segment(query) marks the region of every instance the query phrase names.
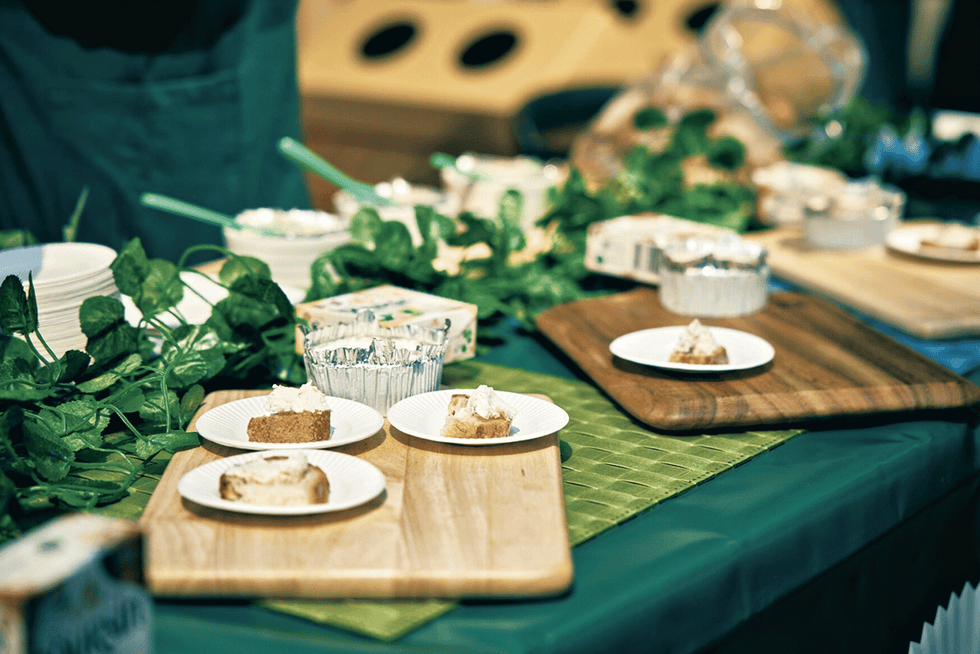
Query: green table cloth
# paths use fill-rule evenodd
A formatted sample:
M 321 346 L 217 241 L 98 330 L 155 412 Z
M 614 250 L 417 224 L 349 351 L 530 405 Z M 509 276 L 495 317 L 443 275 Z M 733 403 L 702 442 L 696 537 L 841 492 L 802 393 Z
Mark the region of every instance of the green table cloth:
M 392 642 L 383 642 L 242 602 L 158 601 L 156 617 L 156 652 L 205 652 L 215 647 L 248 652 L 593 652 L 904 651 L 943 601 L 978 574 L 975 522 L 978 494 L 977 432 L 970 411 L 939 414 L 893 416 L 811 424 L 808 431 L 573 548 L 575 583 L 562 597 L 533 601 L 469 601 Z M 494 362 L 571 377 L 577 375 L 547 343 L 518 333 L 492 354 Z

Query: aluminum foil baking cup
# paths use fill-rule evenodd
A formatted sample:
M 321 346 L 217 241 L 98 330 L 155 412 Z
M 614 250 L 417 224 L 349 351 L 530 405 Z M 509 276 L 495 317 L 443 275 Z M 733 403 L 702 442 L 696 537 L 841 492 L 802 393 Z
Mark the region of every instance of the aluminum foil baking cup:
M 306 333 L 304 344 L 304 360 L 308 376 L 324 394 L 353 400 L 374 408 L 384 415 L 389 407 L 406 397 L 439 389 L 445 354 L 448 344 L 449 319 L 422 324 L 409 324 L 387 328 L 371 310 L 360 310 L 355 315 L 353 321 L 324 326 Z

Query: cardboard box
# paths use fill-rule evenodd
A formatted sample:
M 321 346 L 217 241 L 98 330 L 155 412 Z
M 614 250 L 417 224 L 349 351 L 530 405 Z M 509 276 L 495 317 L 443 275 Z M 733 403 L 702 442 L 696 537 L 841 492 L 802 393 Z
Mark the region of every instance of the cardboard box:
M 135 522 L 79 513 L 58 518 L 28 533 L 0 549 L 0 654 L 21 654 L 49 652 L 99 652 L 103 654 L 148 654 L 152 648 L 152 600 L 143 585 L 142 537 Z
M 307 320 L 313 328 L 344 322 L 351 322 L 358 310 L 370 309 L 380 318 L 382 326 L 393 327 L 409 324 L 429 324 L 440 327 L 446 319 L 450 319 L 449 342 L 444 361 L 448 363 L 452 361 L 472 358 L 475 354 L 477 327 L 477 309 L 475 305 L 390 285 L 383 285 L 374 288 L 297 305 L 296 310 L 298 317 Z M 297 353 L 303 354 L 303 334 L 298 330 L 296 343 Z

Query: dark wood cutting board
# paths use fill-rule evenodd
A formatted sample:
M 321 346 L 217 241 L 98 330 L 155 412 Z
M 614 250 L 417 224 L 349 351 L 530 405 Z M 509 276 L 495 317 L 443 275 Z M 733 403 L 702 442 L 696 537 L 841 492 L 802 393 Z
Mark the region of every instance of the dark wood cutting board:
M 706 326 L 728 327 L 761 336 L 775 348 L 774 361 L 755 370 L 693 375 L 636 364 L 613 356 L 608 347 L 616 337 L 642 329 L 688 324 L 692 318 L 671 313 L 661 306 L 655 288 L 642 287 L 624 293 L 573 302 L 551 308 L 537 318 L 537 327 L 588 374 L 594 382 L 634 418 L 656 429 L 669 431 L 712 430 L 725 428 L 797 423 L 811 418 L 964 407 L 980 401 L 980 387 L 900 343 L 872 329 L 844 311 L 819 298 L 798 293 L 774 292 L 764 310 L 748 317 L 702 320 Z

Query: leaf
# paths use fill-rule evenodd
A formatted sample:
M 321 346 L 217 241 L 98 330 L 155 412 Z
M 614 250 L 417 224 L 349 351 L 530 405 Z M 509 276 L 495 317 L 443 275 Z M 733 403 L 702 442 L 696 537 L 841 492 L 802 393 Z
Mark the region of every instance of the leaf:
M 0 361 L 20 359 L 31 365 L 37 364 L 37 357 L 23 339 L 4 336 L 0 338 Z
M 0 514 L 6 513 L 8 505 L 11 499 L 13 499 L 16 493 L 16 486 L 12 480 L 0 469 Z
M 715 113 L 709 109 L 693 110 L 681 118 L 673 136 L 672 148 L 679 156 L 684 157 L 706 151 L 708 141 L 706 130 L 715 121 Z
M 161 451 L 175 452 L 200 445 L 200 439 L 197 433 L 178 430 L 150 434 L 137 440 L 135 447 L 136 454 L 142 458 L 149 459 Z
M 13 359 L 6 359 L 0 362 L 0 399 L 26 402 L 39 400 L 52 395 L 55 391 L 49 387 L 38 387 L 35 382 L 35 376 L 36 366 L 32 365 L 23 359 L 15 358 Z
M 199 384 L 193 386 L 187 390 L 181 400 L 181 409 L 182 415 L 189 418 L 193 416 L 203 402 L 205 397 L 205 389 Z
M 353 243 L 371 250 L 375 249 L 376 242 L 377 238 L 381 231 L 383 222 L 376 210 L 368 207 L 362 207 L 352 217 L 350 222 L 349 229 Z
M 143 406 L 139 409 L 139 414 L 142 419 L 151 425 L 166 426 L 168 408 L 171 421 L 178 420 L 180 416 L 180 404 L 176 393 L 172 391 L 151 390 L 145 393 Z
M 110 387 L 126 375 L 136 370 L 143 362 L 142 356 L 138 353 L 133 353 L 123 360 L 113 368 L 92 379 L 76 384 L 76 388 L 84 393 L 95 393 Z
M 0 285 L 0 329 L 4 334 L 11 335 L 15 333 L 28 334 L 33 332 L 37 329 L 36 303 L 33 312 L 29 309 L 27 296 L 20 278 L 15 275 L 8 275 Z
M 138 294 L 143 283 L 149 274 L 150 268 L 148 259 L 139 238 L 135 238 L 126 243 L 110 266 L 116 286 L 120 292 L 132 298 Z
M 268 304 L 279 316 L 290 317 L 294 315 L 293 305 L 279 286 L 269 278 L 265 278 L 253 276 L 245 276 L 237 279 L 229 288 L 230 296 L 233 300 L 236 293 Z
M 740 140 L 730 136 L 722 136 L 710 142 L 708 146 L 707 155 L 709 163 L 716 167 L 728 170 L 734 170 L 742 166 L 746 159 L 746 151 L 745 147 Z
M 0 249 L 7 249 L 11 248 L 37 244 L 39 243 L 38 239 L 29 231 L 25 230 L 0 230 Z
M 64 440 L 53 433 L 46 423 L 34 417 L 27 416 L 23 424 L 25 439 L 25 444 L 35 467 L 40 474 L 50 481 L 59 481 L 66 476 L 74 459 L 74 453 Z
M 79 311 L 79 319 L 82 330 L 88 338 L 86 350 L 99 364 L 105 364 L 123 355 L 139 350 L 141 332 L 126 321 L 124 305 L 115 297 L 97 296 L 84 299 Z
M 148 271 L 138 290 L 132 297 L 133 301 L 144 317 L 152 317 L 175 306 L 183 299 L 184 285 L 180 279 L 177 267 L 172 262 L 161 259 L 153 259 L 148 262 Z
M 396 221 L 384 221 L 376 236 L 375 251 L 384 265 L 394 271 L 404 271 L 408 266 L 414 252 L 414 248 L 411 236 L 407 228 L 403 223 Z
M 86 354 L 77 350 L 67 350 L 60 360 L 62 371 L 57 381 L 63 383 L 74 381 L 82 376 L 88 369 L 90 362 L 90 357 Z
M 81 216 L 88 197 L 89 191 L 89 187 L 83 187 L 72 214 L 69 218 L 69 221 L 63 229 L 63 238 L 65 242 L 71 242 L 75 241 Z
M 172 334 L 173 342 L 166 341 L 161 348 L 161 356 L 167 364 L 168 374 L 166 383 L 174 389 L 185 388 L 199 381 L 209 379 L 219 374 L 225 365 L 226 360 L 221 339 L 214 329 L 206 325 L 186 325 L 175 329 Z
M 648 106 L 639 110 L 634 114 L 633 121 L 635 128 L 642 131 L 663 127 L 667 125 L 667 117 L 659 108 L 652 106 Z
M 249 256 L 236 255 L 229 258 L 222 266 L 219 272 L 219 280 L 227 286 L 231 285 L 241 277 L 252 275 L 272 280 L 271 271 L 268 264 L 257 258 Z
M 124 413 L 135 413 L 142 407 L 144 400 L 144 395 L 142 389 L 134 385 L 120 392 L 115 396 L 113 404 L 120 411 Z

